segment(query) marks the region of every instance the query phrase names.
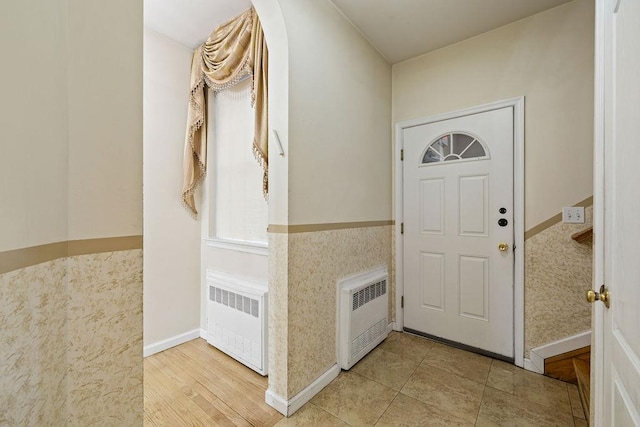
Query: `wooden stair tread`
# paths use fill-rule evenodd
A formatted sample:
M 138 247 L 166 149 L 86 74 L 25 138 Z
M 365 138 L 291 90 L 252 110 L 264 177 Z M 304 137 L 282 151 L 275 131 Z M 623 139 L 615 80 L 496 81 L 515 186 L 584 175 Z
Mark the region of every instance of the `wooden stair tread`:
M 578 383 L 578 389 L 581 401 L 585 415 L 585 419 L 589 419 L 590 410 L 589 406 L 590 402 L 590 362 L 588 361 L 577 358 L 573 358 L 572 360 L 575 370 Z
M 577 385 L 578 383 L 574 366 L 572 360 L 575 358 L 583 360 L 590 361 L 590 345 L 570 352 L 565 353 L 545 359 L 544 364 L 544 371 L 545 375 L 554 378 Z
M 577 385 L 579 394 L 586 420 L 589 420 L 590 386 L 590 363 L 591 347 L 587 346 L 579 349 L 544 359 L 544 375 Z
M 579 232 L 574 233 L 571 237 L 574 240 L 579 243 L 585 242 L 593 237 L 593 226 L 591 226 Z

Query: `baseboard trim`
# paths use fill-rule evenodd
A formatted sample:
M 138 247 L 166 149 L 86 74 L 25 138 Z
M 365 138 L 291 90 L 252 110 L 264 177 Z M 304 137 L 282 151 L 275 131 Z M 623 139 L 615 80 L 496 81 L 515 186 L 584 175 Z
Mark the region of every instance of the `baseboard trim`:
M 276 394 L 271 390 L 267 389 L 265 393 L 265 401 L 267 404 L 275 409 L 283 415 L 288 417 L 288 403 L 285 399 L 280 396 Z
M 543 370 L 539 370 L 539 368 L 533 363 L 531 359 L 527 358 L 524 358 L 524 369 L 529 371 L 534 372 L 541 374 L 545 373 L 544 372 Z
M 198 338 L 202 336 L 202 330 L 198 328 L 175 336 L 152 344 L 148 345 L 143 348 L 143 357 L 147 357 L 165 350 L 192 340 Z
M 288 417 L 292 415 L 306 403 L 310 400 L 332 381 L 338 376 L 341 370 L 337 364 L 335 364 L 319 377 L 299 393 L 290 399 L 287 400 L 273 392 L 270 388 L 265 392 L 265 402 L 282 414 Z
M 525 369 L 540 373 L 544 373 L 544 363 L 545 359 L 586 347 L 591 345 L 591 331 L 589 330 L 542 346 L 531 349 L 529 359 L 525 359 Z M 529 360 L 532 369 L 528 369 L 526 365 L 526 360 Z

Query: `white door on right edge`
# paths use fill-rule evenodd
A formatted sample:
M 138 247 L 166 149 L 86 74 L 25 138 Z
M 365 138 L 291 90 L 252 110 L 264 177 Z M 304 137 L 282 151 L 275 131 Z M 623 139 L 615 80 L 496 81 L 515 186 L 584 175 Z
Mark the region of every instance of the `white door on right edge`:
M 404 327 L 409 330 L 451 341 L 508 358 L 514 358 L 513 301 L 514 270 L 513 241 L 513 107 L 499 109 L 417 126 L 403 130 L 404 294 Z
M 603 335 L 604 341 L 596 341 L 595 360 L 602 358 L 604 378 L 594 378 L 598 395 L 594 410 L 595 426 L 614 427 L 640 426 L 640 141 L 640 0 L 607 0 L 598 2 L 605 24 L 604 31 L 597 33 L 605 48 L 604 67 L 604 212 L 595 212 L 604 217 L 604 234 L 596 236 L 597 254 L 604 250 L 604 283 L 610 291 L 610 309 L 598 301 L 597 317 L 604 322 L 595 322 L 596 335 Z M 596 283 L 596 290 L 602 283 Z

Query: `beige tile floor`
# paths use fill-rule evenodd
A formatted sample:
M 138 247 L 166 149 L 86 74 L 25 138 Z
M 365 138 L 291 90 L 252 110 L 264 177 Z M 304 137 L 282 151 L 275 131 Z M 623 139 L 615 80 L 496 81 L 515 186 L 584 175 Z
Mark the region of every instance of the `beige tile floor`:
M 510 364 L 447 346 L 407 334 L 393 332 L 387 339 L 349 371 L 344 371 L 328 386 L 290 418 L 281 420 L 276 426 L 517 426 L 586 426 L 576 386 L 520 369 Z

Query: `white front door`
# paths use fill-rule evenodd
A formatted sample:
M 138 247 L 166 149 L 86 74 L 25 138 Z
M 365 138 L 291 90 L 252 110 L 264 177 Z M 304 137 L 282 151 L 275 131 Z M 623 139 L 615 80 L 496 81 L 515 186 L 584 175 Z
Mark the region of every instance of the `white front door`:
M 597 74 L 597 86 L 604 96 L 597 101 L 596 128 L 602 131 L 596 142 L 596 196 L 601 196 L 604 189 L 604 203 L 597 206 L 596 214 L 604 219 L 604 231 L 596 234 L 596 280 L 603 280 L 610 293 L 610 308 L 597 301 L 594 324 L 596 341 L 594 358 L 596 362 L 596 395 L 594 413 L 595 425 L 608 426 L 640 426 L 640 163 L 640 70 L 640 2 L 636 0 L 598 0 L 598 45 L 605 49 L 599 52 L 599 70 L 603 74 Z M 598 189 L 598 184 L 604 175 L 604 185 Z M 597 288 L 603 282 L 595 282 Z M 602 268 L 604 274 L 597 275 Z
M 404 161 L 403 166 L 404 258 L 404 329 L 429 335 L 509 358 L 514 358 L 513 296 L 514 274 L 513 240 L 513 145 L 514 131 L 512 106 L 403 129 Z

